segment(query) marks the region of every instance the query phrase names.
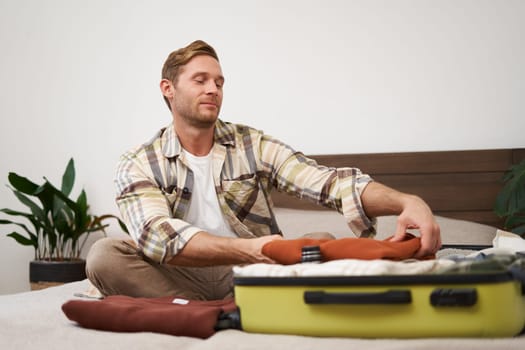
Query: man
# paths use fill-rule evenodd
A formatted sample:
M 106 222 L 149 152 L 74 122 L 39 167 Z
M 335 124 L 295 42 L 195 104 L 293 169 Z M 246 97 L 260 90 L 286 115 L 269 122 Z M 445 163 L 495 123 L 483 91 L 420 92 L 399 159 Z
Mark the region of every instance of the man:
M 251 263 L 273 263 L 271 259 L 262 254 L 262 247 L 268 242 L 282 237 L 273 213 L 269 196 L 271 188 L 314 201 L 319 204 L 336 209 L 344 215 L 352 231 L 362 237 L 374 236 L 373 217 L 394 214 L 400 215 L 393 240 L 403 240 L 407 228 L 419 228 L 421 235 L 421 248 L 416 256 L 423 256 L 437 251 L 441 244 L 439 230 L 431 211 L 424 201 L 415 196 L 398 192 L 378 183 L 354 168 L 333 169 L 320 166 L 285 144 L 249 127 L 227 123 L 218 119 L 223 97 L 224 78 L 215 49 L 202 41 L 197 41 L 170 54 L 163 67 L 160 88 L 174 121 L 147 143 L 124 154 L 119 163 L 116 180 L 118 206 L 134 241 L 110 239 L 100 240 L 91 248 L 87 263 L 88 277 L 104 295 L 119 294 L 149 297 L 165 295 L 177 295 L 195 299 L 222 299 L 232 295 L 232 280 L 231 265 Z

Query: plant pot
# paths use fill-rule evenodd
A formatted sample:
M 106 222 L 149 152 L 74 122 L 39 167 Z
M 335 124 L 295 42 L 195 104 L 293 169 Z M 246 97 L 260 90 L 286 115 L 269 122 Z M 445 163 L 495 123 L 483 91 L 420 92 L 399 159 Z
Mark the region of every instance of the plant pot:
M 86 274 L 85 269 L 86 261 L 81 259 L 76 260 L 53 261 L 35 260 L 30 262 L 30 278 L 31 290 L 37 290 L 70 282 L 79 281 L 86 278 Z

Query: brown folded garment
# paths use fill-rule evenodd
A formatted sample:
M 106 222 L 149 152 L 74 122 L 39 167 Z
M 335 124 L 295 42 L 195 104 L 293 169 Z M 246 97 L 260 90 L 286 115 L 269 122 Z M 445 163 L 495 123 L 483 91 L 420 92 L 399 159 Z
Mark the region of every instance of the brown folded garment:
M 207 338 L 215 333 L 215 326 L 221 313 L 235 310 L 236 306 L 233 298 L 211 301 L 201 301 L 189 300 L 187 304 L 181 304 L 173 303 L 174 297 L 148 298 L 135 298 L 117 295 L 119 296 L 109 296 L 100 301 L 70 300 L 62 305 L 62 310 L 69 319 L 76 322 L 82 327 L 101 330 L 120 332 L 154 332 L 180 336 Z M 183 301 L 188 299 L 179 298 Z
M 289 265 L 301 262 L 302 252 L 302 248 L 306 246 L 320 246 L 321 243 L 329 241 L 329 239 L 321 239 L 299 238 L 301 239 L 283 240 L 277 240 L 271 241 L 265 244 L 262 249 L 262 253 L 268 257 L 276 261 L 278 264 Z
M 420 238 L 412 235 L 408 234 L 403 241 L 394 242 L 390 242 L 388 238 L 382 241 L 369 238 L 347 238 L 332 240 L 301 239 L 289 240 L 276 240 L 268 242 L 263 246 L 262 253 L 274 260 L 278 263 L 286 265 L 300 263 L 301 259 L 302 247 L 307 246 L 319 246 L 321 251 L 322 261 L 328 261 L 340 259 L 358 259 L 369 260 L 378 259 L 401 260 L 413 258 L 415 254 L 420 248 Z M 424 259 L 434 258 L 434 254 L 423 258 Z

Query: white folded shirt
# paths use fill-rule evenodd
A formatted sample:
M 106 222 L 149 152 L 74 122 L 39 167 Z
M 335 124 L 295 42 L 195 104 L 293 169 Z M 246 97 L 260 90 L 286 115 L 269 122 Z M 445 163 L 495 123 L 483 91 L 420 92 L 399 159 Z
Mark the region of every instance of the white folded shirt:
M 268 264 L 254 264 L 243 266 L 237 266 L 233 268 L 234 273 L 236 277 L 295 277 L 318 276 L 356 276 L 379 275 L 406 275 L 427 273 L 431 273 L 448 266 L 455 265 L 454 261 L 443 259 L 418 261 L 418 260 L 397 261 L 381 260 L 370 260 L 342 259 L 316 264 L 298 264 L 290 265 Z

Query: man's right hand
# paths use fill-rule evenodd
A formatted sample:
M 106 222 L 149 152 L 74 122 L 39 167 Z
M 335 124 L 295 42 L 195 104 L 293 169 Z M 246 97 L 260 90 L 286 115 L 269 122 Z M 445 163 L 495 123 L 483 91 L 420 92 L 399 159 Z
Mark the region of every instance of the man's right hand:
M 239 239 L 235 242 L 238 244 L 240 251 L 246 254 L 246 263 L 267 263 L 272 264 L 276 262 L 262 253 L 262 249 L 265 244 L 271 241 L 275 240 L 279 240 L 284 239 L 279 235 L 272 235 L 249 239 Z

